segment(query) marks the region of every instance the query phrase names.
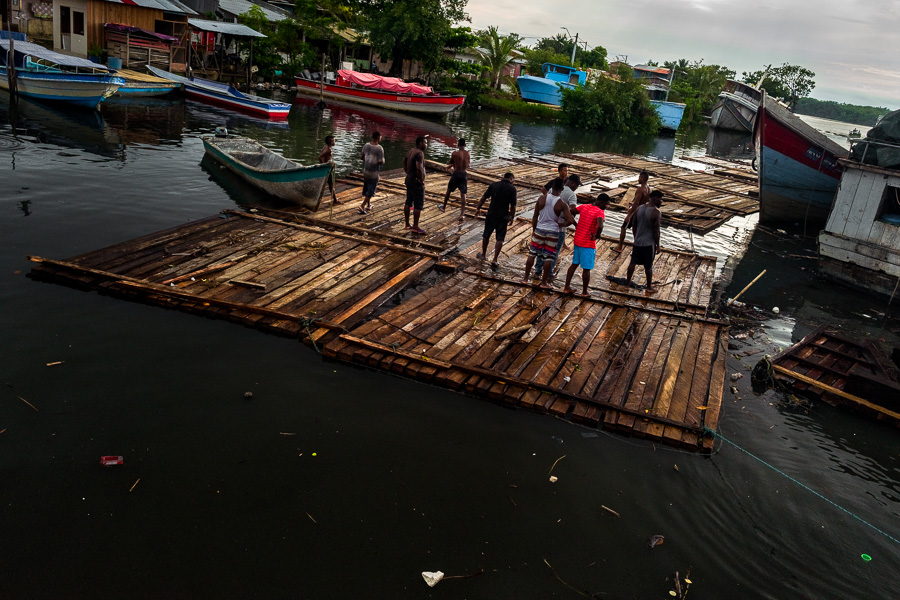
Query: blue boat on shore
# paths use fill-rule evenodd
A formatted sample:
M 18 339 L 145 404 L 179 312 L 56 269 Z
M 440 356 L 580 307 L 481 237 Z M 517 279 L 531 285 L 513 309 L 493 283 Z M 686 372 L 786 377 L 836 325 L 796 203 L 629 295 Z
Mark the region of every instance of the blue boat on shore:
M 650 65 L 637 65 L 632 68 L 634 78 L 644 85 L 650 101 L 659 116 L 662 128 L 674 132 L 680 125 L 686 104 L 667 101 L 671 85 L 673 73 L 671 69 Z
M 557 106 L 561 105 L 562 88 L 574 89 L 585 84 L 587 77 L 587 72 L 572 66 L 567 66 L 550 63 L 544 63 L 541 68 L 545 77 L 537 77 L 529 75 L 522 75 L 517 78 L 517 82 L 522 98 L 527 101 L 536 102 Z

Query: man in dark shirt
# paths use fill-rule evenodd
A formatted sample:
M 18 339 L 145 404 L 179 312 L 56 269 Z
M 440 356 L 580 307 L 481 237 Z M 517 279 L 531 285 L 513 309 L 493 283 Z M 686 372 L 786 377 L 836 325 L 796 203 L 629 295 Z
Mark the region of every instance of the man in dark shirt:
M 507 172 L 503 179 L 488 186 L 476 209 L 476 219 L 479 215 L 481 209 L 487 198 L 491 199 L 485 220 L 485 226 L 482 243 L 482 251 L 476 256 L 483 261 L 486 257 L 489 240 L 492 233 L 496 233 L 496 238 L 493 261 L 490 266 L 495 269 L 498 267 L 498 260 L 507 231 L 507 226 L 512 223 L 516 211 L 517 191 L 514 185 L 515 175 L 511 172 Z
M 569 174 L 568 170 L 568 166 L 565 162 L 558 165 L 558 175 L 556 178 L 549 180 L 541 190 L 543 194 L 547 194 L 553 187 L 554 181 L 558 178 L 564 181 L 567 179 Z

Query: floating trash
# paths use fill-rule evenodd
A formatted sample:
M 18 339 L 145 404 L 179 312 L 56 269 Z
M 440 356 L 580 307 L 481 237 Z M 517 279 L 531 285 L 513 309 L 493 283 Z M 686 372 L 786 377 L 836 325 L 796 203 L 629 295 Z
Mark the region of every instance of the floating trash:
M 123 456 L 102 456 L 100 460 L 100 464 L 104 466 L 109 466 L 120 465 L 124 463 Z
M 422 572 L 422 576 L 424 580 L 429 587 L 434 587 L 437 583 L 443 579 L 444 573 L 440 571 L 435 572 Z
M 649 548 L 653 548 L 664 543 L 664 535 L 654 535 L 649 538 L 648 543 Z

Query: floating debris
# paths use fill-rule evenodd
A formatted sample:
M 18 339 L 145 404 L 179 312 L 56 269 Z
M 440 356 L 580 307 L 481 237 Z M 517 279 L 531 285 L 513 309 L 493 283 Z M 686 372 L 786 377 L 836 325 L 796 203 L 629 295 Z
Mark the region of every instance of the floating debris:
M 649 538 L 648 543 L 649 548 L 653 548 L 664 543 L 664 535 L 654 535 Z

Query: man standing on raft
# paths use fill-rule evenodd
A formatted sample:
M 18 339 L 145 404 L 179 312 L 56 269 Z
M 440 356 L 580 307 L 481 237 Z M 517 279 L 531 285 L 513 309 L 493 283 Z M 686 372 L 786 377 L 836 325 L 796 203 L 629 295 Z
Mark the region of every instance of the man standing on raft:
M 458 189 L 460 193 L 461 201 L 461 209 L 459 220 L 463 221 L 465 217 L 465 213 L 467 189 L 467 169 L 470 163 L 470 153 L 465 149 L 466 141 L 463 137 L 458 140 L 458 149 L 451 154 L 449 165 L 453 166 L 454 170 L 449 180 L 443 205 L 438 208 L 443 212 L 446 208 L 452 192 Z

